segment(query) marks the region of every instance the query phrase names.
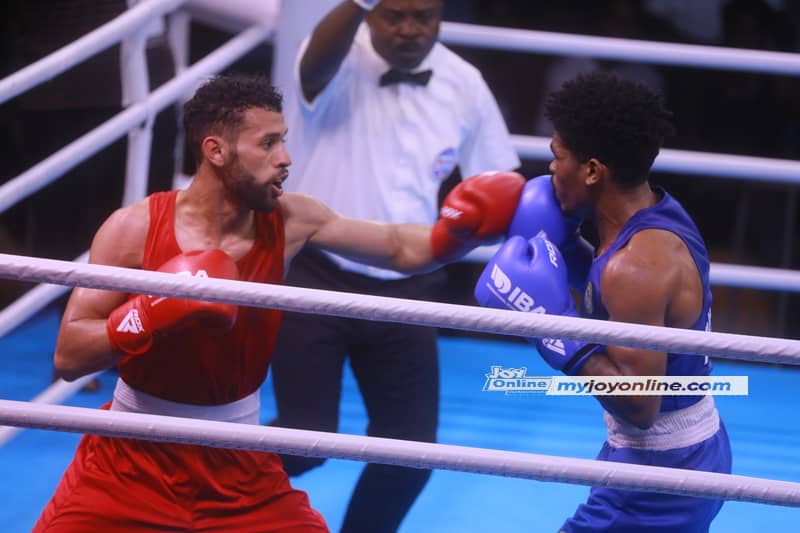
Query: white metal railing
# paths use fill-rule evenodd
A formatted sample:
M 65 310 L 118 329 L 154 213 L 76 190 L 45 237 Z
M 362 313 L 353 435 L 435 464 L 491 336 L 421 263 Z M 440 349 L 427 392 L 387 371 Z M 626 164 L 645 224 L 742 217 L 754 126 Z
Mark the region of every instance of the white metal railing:
M 441 27 L 440 38 L 450 44 L 510 51 L 621 60 L 625 61 L 741 71 L 770 74 L 800 75 L 800 54 L 700 45 L 694 45 L 570 34 L 496 27 L 450 22 L 444 22 Z
M 661 150 L 654 163 L 653 170 L 681 174 L 695 174 L 704 176 L 795 184 L 800 184 L 800 161 L 704 152 L 690 151 L 665 148 Z M 553 157 L 549 147 L 551 139 L 546 137 L 512 135 L 512 141 L 520 156 L 524 158 L 547 160 Z
M 40 84 L 53 78 L 94 55 L 120 42 L 125 37 L 135 32 L 145 25 L 152 23 L 153 19 L 175 10 L 188 0 L 148 0 L 139 4 L 102 26 L 79 39 L 36 62 L 23 68 L 0 81 L 0 104 Z
M 800 75 L 800 55 L 693 45 L 682 45 L 631 40 L 479 26 L 459 23 L 443 23 L 441 38 L 446 42 L 501 49 L 623 59 L 742 70 Z M 113 21 L 72 44 L 0 81 L 0 102 L 41 82 L 115 43 L 148 22 L 148 18 L 170 12 L 186 0 L 148 0 L 139 4 Z M 800 181 L 800 162 L 793 161 L 664 149 L 654 165 L 657 170 L 796 183 Z M 61 151 L 0 188 L 0 212 L 50 182 L 42 173 L 48 162 L 57 167 L 54 172 L 69 170 L 83 158 L 65 167 L 61 166 L 65 161 L 56 157 Z M 550 157 L 547 139 L 539 137 L 514 136 L 515 145 L 524 157 L 545 159 Z M 130 121 L 120 121 L 128 131 L 152 116 L 159 108 L 148 114 L 135 114 Z M 98 144 L 103 141 L 91 132 L 80 145 L 92 144 L 101 148 L 110 143 Z M 78 148 L 79 140 L 68 147 Z M 96 151 L 86 151 L 84 158 L 92 154 Z M 102 135 L 110 133 L 104 129 Z
M 263 26 L 249 28 L 192 66 L 180 78 L 174 78 L 154 91 L 143 101 L 129 107 L 101 125 L 0 187 L 0 213 L 53 181 L 82 161 L 104 148 L 143 122 L 149 120 L 160 111 L 178 99 L 184 94 L 191 91 L 200 80 L 222 69 L 262 42 L 270 35 L 271 29 Z
M 122 106 L 128 108 L 147 99 L 150 92 L 150 80 L 146 48 L 150 33 L 148 26 L 129 35 L 122 41 L 120 49 L 120 73 L 122 93 Z M 150 113 L 145 119 L 127 132 L 126 167 L 122 205 L 130 205 L 146 196 L 151 155 L 155 113 Z M 162 16 L 157 19 L 159 25 L 155 33 L 163 33 Z M 127 0 L 129 5 L 138 2 L 143 5 L 153 0 Z
M 183 69 L 179 75 L 150 94 L 145 56 L 146 29 L 156 18 L 181 6 L 187 0 L 145 0 L 113 20 L 64 48 L 0 81 L 0 102 L 43 82 L 116 43 L 122 41 L 122 65 L 123 95 L 128 108 L 0 187 L 0 213 L 58 178 L 75 166 L 124 135 L 129 134 L 126 182 L 123 206 L 143 197 L 146 192 L 152 134 L 152 122 L 157 113 L 193 90 L 202 79 L 222 69 L 268 38 L 274 28 L 264 24 L 251 27 L 191 67 Z M 31 290 L 0 312 L 0 336 L 5 335 L 42 308 L 66 292 L 68 288 L 56 285 L 41 285 Z M 75 260 L 85 262 L 88 252 Z M 176 14 L 175 19 L 186 19 L 184 14 Z
M 800 271 L 772 268 L 736 265 L 721 263 L 710 263 L 710 281 L 712 285 L 767 290 L 793 292 L 800 292 Z M 467 254 L 462 260 L 467 262 L 486 263 L 491 259 L 501 246 L 497 245 L 480 247 Z M 0 336 L 3 331 L 0 327 Z

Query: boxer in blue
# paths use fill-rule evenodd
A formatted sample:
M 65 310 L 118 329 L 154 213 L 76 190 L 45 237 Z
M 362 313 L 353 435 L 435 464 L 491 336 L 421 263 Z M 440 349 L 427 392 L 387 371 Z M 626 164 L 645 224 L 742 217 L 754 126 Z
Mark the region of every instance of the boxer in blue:
M 711 329 L 711 298 L 708 255 L 703 240 L 688 214 L 670 194 L 648 183 L 648 173 L 664 139 L 672 130 L 670 117 L 657 96 L 643 86 L 601 74 L 589 74 L 566 83 L 547 100 L 547 114 L 553 123 L 551 176 L 536 177 L 526 185 L 512 221 L 507 240 L 488 265 L 474 291 L 480 305 L 498 308 L 514 308 L 502 292 L 500 280 L 519 288 L 532 298 L 531 310 L 577 316 L 569 286 L 584 290 L 582 317 L 701 330 Z M 597 457 L 601 460 L 728 473 L 732 470 L 729 439 L 711 396 L 597 396 L 605 411 L 608 438 Z M 680 533 L 705 532 L 723 504 L 718 500 L 596 487 L 560 529 L 566 533 L 605 532 L 646 532 Z M 712 368 L 708 358 L 698 354 L 679 354 L 558 339 L 531 339 L 546 362 L 555 369 L 574 376 L 706 376 Z M 594 250 L 579 236 L 578 227 L 583 219 L 594 224 L 600 240 Z

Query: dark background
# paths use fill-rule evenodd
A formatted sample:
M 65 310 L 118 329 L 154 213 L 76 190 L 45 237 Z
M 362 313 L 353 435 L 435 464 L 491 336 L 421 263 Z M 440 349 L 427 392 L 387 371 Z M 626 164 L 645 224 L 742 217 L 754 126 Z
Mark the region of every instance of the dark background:
M 800 82 L 797 78 L 651 65 L 637 65 L 598 61 L 594 67 L 609 70 L 630 68 L 660 82 L 658 87 L 675 116 L 677 134 L 665 144 L 671 148 L 800 160 Z M 561 32 L 793 52 L 799 51 L 800 2 L 787 1 L 782 12 L 761 0 L 720 0 L 721 35 L 713 41 L 698 39 L 681 30 L 680 22 L 660 17 L 635 0 L 586 1 L 574 0 L 449 0 L 444 20 Z M 680 200 L 696 220 L 715 262 L 800 269 L 800 251 L 793 243 L 798 227 L 796 186 L 698 176 L 654 173 L 650 181 L 664 186 Z M 64 74 L 0 106 L 1 184 L 120 112 L 118 47 L 114 47 Z M 89 248 L 91 239 L 99 224 L 121 204 L 126 146 L 125 137 L 67 173 L 64 177 L 0 215 L 0 248 L 1 252 L 70 260 Z M 5 76 L 71 42 L 126 10 L 123 0 L 13 0 L 4 4 L 0 32 L 0 76 Z M 536 129 L 547 82 L 565 59 L 552 56 L 462 48 L 454 49 L 481 70 L 496 96 L 513 134 L 548 135 Z M 800 338 L 800 297 L 782 293 L 714 287 L 714 330 Z M 172 182 L 175 115 L 171 108 L 159 114 L 154 131 L 150 191 L 169 189 Z M 480 266 L 451 265 L 449 301 L 471 304 L 471 288 Z M 148 49 L 153 88 L 171 78 L 173 70 L 170 54 L 162 38 L 153 38 Z M 192 29 L 191 60 L 196 61 L 232 36 L 194 22 Z M 272 47 L 263 44 L 228 70 L 271 72 Z M 0 304 L 7 305 L 32 285 L 0 280 Z M 523 173 L 531 177 L 547 172 L 547 161 L 524 161 Z

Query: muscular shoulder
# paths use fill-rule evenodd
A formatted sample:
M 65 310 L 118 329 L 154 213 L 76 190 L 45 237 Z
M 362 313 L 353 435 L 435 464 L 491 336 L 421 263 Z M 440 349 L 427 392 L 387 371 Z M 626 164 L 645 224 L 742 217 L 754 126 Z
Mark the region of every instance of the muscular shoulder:
M 324 222 L 328 218 L 334 213 L 323 203 L 317 199 L 302 193 L 295 193 L 287 192 L 280 198 L 280 204 L 286 227 L 304 225 L 313 225 Z
M 150 221 L 149 202 L 146 198 L 137 203 L 118 209 L 111 214 L 101 226 L 95 235 L 92 244 L 90 262 L 100 264 L 130 267 L 141 267 Z
M 633 236 L 627 245 L 614 254 L 608 261 L 601 278 L 601 291 L 604 303 L 613 319 L 635 322 L 652 323 L 663 323 L 667 308 L 679 290 L 683 263 L 688 251 L 679 237 L 668 231 L 656 229 L 649 229 L 640 232 Z
M 337 215 L 323 203 L 316 199 L 301 193 L 285 193 L 280 200 L 280 204 L 284 221 L 286 238 L 286 257 L 291 257 L 309 240 L 313 237 L 315 233 L 329 221 Z

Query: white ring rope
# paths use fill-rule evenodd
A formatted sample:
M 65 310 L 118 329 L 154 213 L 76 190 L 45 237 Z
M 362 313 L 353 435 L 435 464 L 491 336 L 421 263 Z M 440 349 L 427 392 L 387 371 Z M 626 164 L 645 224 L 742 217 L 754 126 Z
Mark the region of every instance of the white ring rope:
M 0 311 L 0 338 L 11 332 L 53 301 L 68 291 L 70 287 L 48 284 L 41 284 L 28 291 L 23 295 Z M 72 261 L 83 263 L 88 263 L 89 250 L 77 257 Z
M 800 292 L 800 271 L 770 268 L 711 263 L 710 270 L 711 285 L 791 292 Z M 27 320 L 45 306 L 69 290 L 67 286 L 44 284 L 32 289 L 0 311 L 0 339 Z M 482 246 L 468 254 L 462 260 L 467 261 L 487 263 L 499 248 L 499 246 Z M 87 263 L 88 251 L 73 260 L 76 262 Z
M 377 438 L 252 425 L 73 407 L 40 405 L 0 399 L 0 423 L 32 428 L 95 434 L 108 437 L 137 438 L 238 449 L 269 451 L 314 457 L 326 457 L 425 468 L 432 468 L 537 480 L 743 501 L 788 506 L 800 506 L 800 483 L 772 480 L 743 476 L 573 458 Z
M 534 52 L 568 56 L 591 57 L 638 62 L 766 73 L 800 76 L 800 55 L 792 53 L 685 44 L 569 34 L 478 25 L 450 22 L 443 22 L 441 28 L 441 41 L 451 44 L 519 52 Z
M 35 404 L 59 404 L 73 395 L 100 374 L 102 372 L 98 372 L 83 376 L 72 381 L 68 382 L 62 379 L 57 380 L 30 401 Z M 0 446 L 2 446 L 15 437 L 23 428 L 12 426 L 0 426 Z
M 164 273 L 91 264 L 0 254 L 0 278 L 49 283 L 213 301 L 222 301 L 242 305 L 388 322 L 396 322 L 520 336 L 565 338 L 680 353 L 691 353 L 754 361 L 800 364 L 800 341 L 793 340 L 632 324 L 493 309 L 292 287 L 279 285 L 206 278 L 201 279 Z

